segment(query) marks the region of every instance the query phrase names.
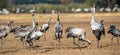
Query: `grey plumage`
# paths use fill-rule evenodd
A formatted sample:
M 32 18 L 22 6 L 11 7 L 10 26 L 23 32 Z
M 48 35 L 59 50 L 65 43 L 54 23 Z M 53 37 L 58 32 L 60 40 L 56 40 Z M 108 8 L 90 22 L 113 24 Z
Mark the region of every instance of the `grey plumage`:
M 48 19 L 48 23 L 42 25 L 41 28 L 41 29 L 44 33 L 44 39 L 46 39 L 46 32 L 49 28 L 50 27 L 50 23 L 51 19 Z
M 0 33 L 1 45 L 1 49 L 2 47 L 2 43 L 5 43 L 3 42 L 5 37 L 7 37 L 7 35 L 11 32 L 12 28 L 12 25 L 13 21 L 10 21 L 6 24 L 8 25 L 4 25 L 0 26 Z
M 32 25 L 20 25 L 20 27 L 16 27 L 19 29 L 26 30 L 26 31 L 31 29 L 32 27 Z M 38 26 L 38 23 L 37 22 L 35 23 L 36 27 Z M 37 31 L 37 27 L 36 29 Z
M 104 21 L 105 20 L 100 20 L 100 22 L 98 24 L 95 20 L 95 16 L 94 18 L 95 11 L 95 7 L 93 6 L 92 10 L 93 9 L 92 13 L 91 26 L 92 31 L 96 38 L 97 42 L 97 47 L 99 47 L 99 42 L 100 40 L 102 35 L 106 35 L 105 34 Z
M 79 44 L 80 41 L 84 41 L 88 43 L 88 44 L 92 44 L 91 43 L 90 41 L 85 39 L 86 33 L 86 31 L 80 28 L 67 27 L 65 30 L 65 32 L 67 36 L 67 38 L 73 38 L 73 43 L 75 46 L 75 38 L 79 39 L 78 40 L 79 45 L 80 48 L 80 42 Z
M 31 47 L 32 45 L 33 47 L 33 40 L 38 42 L 36 44 L 40 43 L 36 40 L 39 40 L 43 35 L 44 33 L 44 40 L 45 38 L 45 32 L 49 29 L 50 23 L 50 19 L 48 19 L 48 23 L 47 24 L 43 24 L 41 27 L 40 31 L 36 31 L 30 34 L 28 40 L 27 41 Z
M 105 37 L 105 29 L 103 24 L 101 22 L 100 24 L 100 29 L 92 30 L 93 34 L 94 34 L 97 40 L 97 47 L 99 47 L 99 41 L 101 40 L 101 36 L 104 35 Z
M 24 41 L 25 42 L 30 34 L 34 32 L 35 31 L 36 31 L 35 27 L 36 29 L 35 22 L 34 18 L 35 20 L 34 15 L 35 14 L 32 14 L 32 21 L 33 25 L 32 23 L 32 29 L 31 27 L 27 27 L 26 29 L 20 27 L 14 28 L 13 32 L 14 30 L 14 34 L 16 38 L 20 37 L 22 41 Z M 27 30 L 27 28 L 28 28 L 28 29 Z
M 12 26 L 13 21 L 10 21 L 6 24 L 8 25 L 2 25 L 0 26 L 0 30 L 3 29 L 5 30 L 3 31 L 7 31 L 5 32 L 10 33 L 12 30 L 13 29 Z
M 117 44 L 118 44 L 120 36 L 120 30 L 116 28 L 117 27 L 113 24 L 111 24 L 109 28 L 108 33 L 112 34 L 114 36 L 111 38 L 111 42 L 113 42 L 113 38 L 115 37 L 119 37 L 117 39 Z
M 58 11 L 58 15 L 56 24 L 54 26 L 54 30 L 55 38 L 58 42 L 60 45 L 60 40 L 62 37 L 63 30 L 63 26 L 60 21 L 59 17 L 60 13 Z
M 28 42 L 30 46 L 33 46 L 33 41 L 36 41 L 37 46 L 39 44 L 38 40 L 43 36 L 44 32 L 44 31 L 40 29 L 39 31 L 36 31 L 32 33 L 31 32 L 27 39 L 27 43 Z
M 105 31 L 104 24 L 104 20 L 102 18 L 99 23 L 101 24 L 101 25 L 100 29 L 102 34 L 105 36 Z
M 105 35 L 105 31 L 104 24 L 104 20 L 100 20 L 100 23 L 99 21 L 100 26 L 98 27 L 101 27 L 95 30 L 92 30 L 92 31 L 98 40 L 99 41 L 100 40 L 102 35 L 106 36 Z

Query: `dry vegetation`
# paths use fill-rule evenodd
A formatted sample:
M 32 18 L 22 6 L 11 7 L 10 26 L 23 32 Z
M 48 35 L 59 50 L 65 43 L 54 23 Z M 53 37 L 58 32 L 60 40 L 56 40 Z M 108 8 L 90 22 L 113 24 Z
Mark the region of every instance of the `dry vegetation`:
M 81 42 L 81 51 L 76 45 L 75 48 L 73 44 L 72 43 L 72 39 L 67 39 L 65 34 L 64 32 L 63 37 L 61 41 L 61 47 L 59 48 L 58 49 L 56 45 L 55 45 L 56 43 L 53 37 L 54 33 L 53 35 L 53 27 L 55 23 L 56 19 L 57 16 L 52 14 L 36 14 L 35 19 L 36 17 L 36 22 L 39 22 L 39 26 L 44 23 L 47 22 L 47 19 L 50 18 L 52 19 L 50 28 L 47 32 L 46 38 L 48 39 L 45 42 L 44 38 L 42 38 L 39 40 L 40 42 L 39 44 L 41 47 L 35 49 L 31 48 L 30 49 L 27 44 L 27 47 L 28 48 L 21 48 L 22 44 L 18 44 L 20 45 L 17 47 L 15 45 L 16 41 L 14 39 L 14 35 L 12 33 L 8 35 L 9 36 L 5 39 L 5 43 L 4 46 L 5 46 L 3 50 L 0 49 L 0 55 L 120 55 L 120 41 L 118 46 L 116 43 L 116 39 L 114 39 L 114 43 L 111 47 L 111 35 L 106 33 L 108 32 L 107 31 L 110 24 L 114 23 L 117 27 L 118 28 L 120 29 L 120 13 L 97 13 L 96 16 L 96 21 L 99 21 L 101 18 L 104 19 L 105 23 L 106 35 L 105 37 L 103 36 L 100 42 L 100 48 L 97 48 L 96 45 L 96 40 L 94 36 L 91 31 L 90 26 L 91 14 L 89 13 L 71 14 L 71 13 L 69 14 L 61 14 L 60 17 L 62 23 L 64 27 L 64 31 L 66 28 L 66 27 L 70 26 L 75 27 L 79 27 L 85 29 L 87 32 L 87 34 L 85 38 L 91 41 L 93 43 L 90 45 L 89 46 L 86 42 L 84 45 L 84 41 L 82 44 Z M 6 22 L 10 20 L 14 20 L 14 27 L 17 26 L 21 25 L 22 24 L 31 24 L 31 14 L 11 14 L 7 15 L 0 15 L 0 25 L 5 24 L 6 24 Z

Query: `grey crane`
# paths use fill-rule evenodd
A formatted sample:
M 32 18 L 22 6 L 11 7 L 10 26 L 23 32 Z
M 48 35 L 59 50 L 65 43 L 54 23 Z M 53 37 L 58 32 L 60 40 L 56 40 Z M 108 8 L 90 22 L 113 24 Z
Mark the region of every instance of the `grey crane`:
M 45 35 L 46 37 L 46 32 L 49 28 L 50 27 L 50 23 L 51 19 L 48 19 L 48 23 L 44 24 L 41 26 L 41 30 L 45 31 L 44 32 L 44 39 L 46 39 Z
M 45 36 L 46 32 L 49 28 L 50 24 L 50 20 L 52 19 L 48 19 L 48 23 L 46 24 L 44 24 L 41 26 L 39 31 L 36 31 L 32 33 L 28 36 L 27 42 L 28 42 L 30 46 L 33 46 L 33 40 L 36 41 L 37 41 L 36 44 L 39 44 L 37 43 L 39 42 L 36 40 L 39 40 L 43 35 L 44 33 L 44 39 L 46 39 Z M 35 45 L 37 46 L 39 45 Z
M 54 26 L 54 30 L 55 38 L 57 41 L 60 46 L 60 40 L 62 37 L 63 29 L 63 25 L 61 23 L 59 18 L 60 12 L 58 12 L 57 21 L 55 25 Z
M 6 24 L 8 25 L 1 25 L 0 28 L 0 34 L 1 46 L 1 50 L 3 45 L 1 44 L 4 44 L 4 40 L 6 36 L 7 38 L 8 34 L 12 31 L 12 25 L 13 21 L 10 21 Z
M 36 31 L 30 34 L 29 35 L 27 39 L 28 44 L 31 46 L 33 46 L 33 41 L 36 41 L 36 47 L 37 45 L 39 47 L 37 44 L 39 44 L 38 40 L 43 36 L 44 32 L 45 31 L 41 29 L 38 31 Z
M 86 33 L 87 32 L 83 29 L 79 28 L 67 27 L 65 30 L 66 35 L 67 33 L 67 38 L 71 37 L 72 39 L 73 37 L 73 43 L 75 46 L 75 38 L 79 39 L 78 40 L 79 46 L 80 48 L 80 41 L 84 41 L 88 43 L 88 44 L 92 44 L 91 43 L 90 41 L 85 39 Z
M 117 37 L 117 45 L 119 42 L 120 34 L 120 30 L 117 28 L 116 27 L 114 24 L 111 24 L 108 30 L 108 34 L 109 33 L 114 36 L 111 38 L 111 46 L 113 42 L 113 38 Z
M 25 43 L 29 34 L 36 31 L 35 20 L 34 21 L 35 17 L 34 19 L 34 14 L 32 14 L 32 28 L 29 29 L 31 30 L 25 30 L 21 28 L 14 28 L 14 32 L 15 38 L 16 38 L 20 37 L 23 42 L 23 43 L 25 47 Z M 18 44 L 18 41 L 17 42 Z
M 91 27 L 92 31 L 95 36 L 97 40 L 97 46 L 99 49 L 99 42 L 101 38 L 102 35 L 106 35 L 105 34 L 104 22 L 105 21 L 101 19 L 99 23 L 98 24 L 95 20 L 94 13 L 95 15 L 95 7 L 94 5 L 92 12 Z
M 19 29 L 26 30 L 26 31 L 31 29 L 32 27 L 32 25 L 21 25 L 17 27 Z M 38 26 L 38 22 L 35 23 L 36 27 Z M 37 28 L 36 29 L 37 31 Z

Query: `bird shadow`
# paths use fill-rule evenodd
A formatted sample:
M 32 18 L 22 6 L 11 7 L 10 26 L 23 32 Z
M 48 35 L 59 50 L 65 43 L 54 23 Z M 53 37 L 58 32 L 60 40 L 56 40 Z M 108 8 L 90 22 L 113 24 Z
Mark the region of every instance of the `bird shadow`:
M 38 50 L 44 50 L 40 52 L 42 53 L 46 53 L 56 49 L 80 49 L 87 48 L 87 46 L 81 47 L 76 47 L 78 46 L 74 47 L 73 46 L 69 47 L 53 47 L 41 48 Z
M 76 43 L 75 45 L 77 46 L 62 46 L 50 47 L 40 47 L 42 46 L 37 47 L 35 46 L 30 49 L 33 49 L 37 51 L 41 50 L 41 53 L 46 53 L 54 50 L 61 49 L 81 49 L 89 47 L 87 46 L 78 46 L 80 45 Z M 27 49 L 29 49 L 28 47 Z
M 109 45 L 100 46 L 100 48 L 102 48 L 112 46 L 111 44 L 107 44 Z
M 38 48 L 35 50 L 41 50 L 41 53 L 46 53 L 51 51 L 56 48 L 52 47 L 45 47 L 43 48 Z
M 0 54 L 8 53 L 17 52 L 19 51 L 19 49 L 7 48 L 9 49 L 4 49 L 0 50 Z
M 75 49 L 82 48 L 87 48 L 89 46 L 80 46 L 79 44 L 75 43 L 74 44 L 78 47 L 75 47 Z
M 40 52 L 42 53 L 46 53 L 51 51 L 51 49 L 47 49 L 45 50 Z

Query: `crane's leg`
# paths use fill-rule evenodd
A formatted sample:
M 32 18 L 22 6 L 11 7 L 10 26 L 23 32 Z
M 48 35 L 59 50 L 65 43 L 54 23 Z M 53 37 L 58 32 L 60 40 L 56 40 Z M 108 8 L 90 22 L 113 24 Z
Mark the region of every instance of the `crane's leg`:
M 17 41 L 14 37 L 14 40 L 16 40 L 16 47 L 18 47 L 21 42 L 21 41 L 17 39 Z
M 40 44 L 39 41 L 40 40 L 37 40 L 37 44 L 39 45 L 40 48 L 40 46 L 39 43 Z
M 56 47 L 59 48 L 60 46 L 60 39 L 56 39 L 57 42 Z
M 24 39 L 24 44 L 25 48 L 27 48 L 27 44 L 28 36 L 25 36 Z
M 25 46 L 25 39 L 23 42 L 23 49 Z
M 97 48 L 99 48 L 99 40 L 97 40 Z
M 37 46 L 39 44 L 39 40 L 35 40 L 37 41 Z
M 112 37 L 111 40 L 111 46 L 113 43 L 113 38 L 115 37 Z
M 24 38 L 23 43 L 23 49 L 25 47 L 26 49 L 26 42 L 25 44 L 26 40 Z
M 24 40 L 22 36 L 20 41 L 22 44 L 23 45 L 19 48 L 24 48 Z
M 75 48 L 75 38 L 73 38 L 73 44 Z
M 39 44 L 39 40 L 35 40 L 36 44 L 36 47 L 40 47 Z
M 46 31 L 44 29 L 44 40 L 46 40 Z
M 56 32 L 54 36 L 55 38 L 55 47 L 57 47 L 57 34 Z
M 36 53 L 37 53 L 39 48 L 37 47 L 41 47 L 39 45 L 39 40 L 34 40 L 36 43 L 35 50 L 36 48 Z
M 33 43 L 32 39 L 28 39 L 30 40 L 27 40 L 28 45 L 29 43 L 29 48 L 32 48 L 33 47 Z
M 16 41 L 16 45 L 17 47 L 20 42 L 17 38 L 17 41 L 14 37 L 14 40 Z
M 59 39 L 56 39 L 56 48 L 60 47 L 58 46 L 59 44 Z
M 80 44 L 80 39 L 78 39 L 78 46 L 81 51 Z
M 26 49 L 27 47 L 26 43 L 27 45 L 26 40 L 24 43 Z
M 35 43 L 35 48 L 37 45 L 37 41 L 35 40 L 33 40 L 33 43 Z
M 15 37 L 14 39 L 16 42 L 16 46 L 18 46 L 18 39 L 17 41 Z
M 89 44 L 90 44 L 92 43 L 88 40 L 84 39 L 81 40 L 84 41 L 88 43 Z
M 119 43 L 119 37 L 117 37 L 117 46 Z
M 1 49 L 5 48 L 4 47 L 4 36 L 1 40 Z
M 1 50 L 2 48 L 2 38 L 1 40 Z
M 36 46 L 37 45 L 37 41 L 35 40 L 33 40 L 33 44 L 34 42 Z
M 25 47 L 24 46 L 22 41 L 22 46 L 19 47 L 21 48 Z
M 59 48 L 61 44 L 60 43 L 60 39 L 58 39 L 58 46 Z

